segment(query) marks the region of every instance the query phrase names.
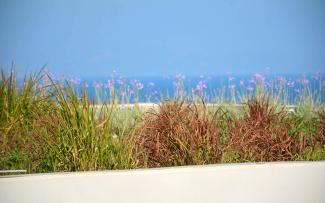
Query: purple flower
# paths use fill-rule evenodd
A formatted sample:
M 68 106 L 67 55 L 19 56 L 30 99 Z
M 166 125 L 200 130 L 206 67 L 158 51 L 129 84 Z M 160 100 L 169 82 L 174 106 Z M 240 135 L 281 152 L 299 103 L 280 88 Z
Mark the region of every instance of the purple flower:
M 117 81 L 119 85 L 123 85 L 125 83 L 126 79 L 124 76 L 120 76 L 118 80 Z
M 264 85 L 265 88 L 271 87 L 271 86 L 270 82 L 265 82 Z
M 322 73 L 319 71 L 314 75 L 311 77 L 316 80 L 320 80 L 322 76 Z
M 185 75 L 181 74 L 177 74 L 175 77 L 175 81 L 180 82 L 184 80 L 185 79 Z
M 108 80 L 106 86 L 106 87 L 110 89 L 113 88 L 114 84 L 112 80 Z
M 249 85 L 246 89 L 249 91 L 253 91 L 255 89 L 253 87 Z
M 81 83 L 81 79 L 76 77 L 70 77 L 69 81 L 74 84 L 77 85 L 79 85 Z
M 144 86 L 143 85 L 139 80 L 134 80 L 133 83 L 137 90 L 139 90 L 143 89 Z
M 229 82 L 233 81 L 235 78 L 236 77 L 230 76 L 229 75 L 228 80 Z
M 204 81 L 201 80 L 201 82 L 200 80 L 196 86 L 195 91 L 201 92 L 205 91 L 203 90 L 207 88 L 207 87 Z
M 253 77 L 255 82 L 260 83 L 264 83 L 265 78 L 263 77 L 265 76 L 260 75 L 262 74 L 257 73 L 256 74 L 255 73 Z
M 293 88 L 295 84 L 295 82 L 293 81 L 288 81 L 287 83 L 288 87 Z
M 182 83 L 185 78 L 185 76 L 181 74 L 177 74 L 175 77 L 175 79 L 174 84 L 177 89 L 179 89 L 180 88 Z
M 75 78 L 75 82 L 76 84 L 80 84 L 81 83 L 81 79 L 79 78 Z
M 243 86 L 244 84 L 244 80 L 240 80 L 240 85 Z

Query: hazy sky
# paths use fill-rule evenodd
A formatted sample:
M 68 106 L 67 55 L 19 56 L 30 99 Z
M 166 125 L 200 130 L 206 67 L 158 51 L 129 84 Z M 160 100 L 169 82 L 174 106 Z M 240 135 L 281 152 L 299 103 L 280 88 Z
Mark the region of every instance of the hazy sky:
M 80 76 L 105 76 L 110 74 L 113 69 L 126 75 L 163 75 L 179 73 L 184 73 L 188 75 L 201 74 L 235 74 L 261 72 L 266 67 L 271 67 L 275 73 L 307 73 L 325 69 L 325 0 L 202 0 L 198 1 L 182 0 L 107 0 L 103 1 L 29 0 L 0 0 L 0 63 L 7 68 L 13 59 L 18 64 L 18 70 L 22 71 L 28 67 L 32 70 L 38 70 L 41 66 L 46 64 L 50 71 L 55 73 L 72 74 Z

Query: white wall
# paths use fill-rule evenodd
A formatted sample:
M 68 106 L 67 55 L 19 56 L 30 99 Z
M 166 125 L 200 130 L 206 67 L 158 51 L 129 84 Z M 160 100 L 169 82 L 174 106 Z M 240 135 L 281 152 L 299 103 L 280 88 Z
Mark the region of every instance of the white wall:
M 0 203 L 13 202 L 107 202 L 189 202 L 245 202 L 249 203 L 262 202 L 280 202 L 287 203 L 292 202 L 325 203 L 325 161 L 320 162 L 294 162 L 247 164 L 238 164 L 182 167 L 154 169 L 116 171 L 90 172 L 64 173 L 26 175 L 0 178 Z

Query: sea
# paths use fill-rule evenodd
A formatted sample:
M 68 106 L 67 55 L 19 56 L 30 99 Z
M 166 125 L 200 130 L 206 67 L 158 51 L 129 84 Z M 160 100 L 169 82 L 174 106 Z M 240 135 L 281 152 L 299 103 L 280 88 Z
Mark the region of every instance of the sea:
M 193 100 L 199 98 L 206 102 L 233 102 L 240 103 L 245 98 L 253 97 L 258 93 L 263 92 L 265 95 L 274 97 L 280 102 L 288 104 L 297 104 L 302 98 L 306 98 L 323 103 L 325 102 L 325 78 L 323 74 L 318 73 L 316 74 L 310 74 L 300 75 L 296 74 L 278 75 L 274 74 L 264 75 L 260 74 L 246 75 L 229 75 L 207 76 L 202 75 L 198 76 L 188 76 L 180 74 L 173 76 L 166 76 L 126 77 L 119 75 L 114 75 L 109 77 L 75 78 L 71 77 L 67 79 L 78 86 L 80 90 L 86 88 L 90 98 L 97 102 L 106 102 L 112 100 L 112 98 L 118 99 L 120 103 L 151 102 L 155 103 L 170 99 L 180 98 L 186 100 Z

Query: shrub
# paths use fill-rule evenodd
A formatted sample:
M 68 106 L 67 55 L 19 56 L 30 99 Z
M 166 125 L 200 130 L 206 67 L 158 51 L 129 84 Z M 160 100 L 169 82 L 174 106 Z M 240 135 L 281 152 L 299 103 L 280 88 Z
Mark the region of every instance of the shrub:
M 217 126 L 219 117 L 217 111 L 213 116 L 209 115 L 207 108 L 204 105 L 200 106 L 177 101 L 173 101 L 169 102 L 166 102 L 160 105 L 158 110 L 153 110 L 146 115 L 141 126 L 137 131 L 137 135 L 136 142 L 138 151 L 142 152 L 139 158 L 141 163 L 150 167 L 156 167 L 180 165 L 189 165 L 202 164 L 217 163 L 221 157 L 220 135 L 220 130 Z
M 323 110 L 318 113 L 319 117 L 319 123 L 318 130 L 317 139 L 321 145 L 325 145 L 325 110 Z
M 275 107 L 269 105 L 269 100 L 264 98 L 257 100 L 256 99 L 248 101 L 247 105 L 248 109 L 246 115 L 242 118 L 238 118 L 232 121 L 230 132 L 230 138 L 228 150 L 237 152 L 240 156 L 242 160 L 253 161 L 267 161 L 290 160 L 296 151 L 292 138 L 289 135 L 288 129 L 291 128 L 289 124 L 285 122 L 286 111 L 283 109 L 276 111 Z

